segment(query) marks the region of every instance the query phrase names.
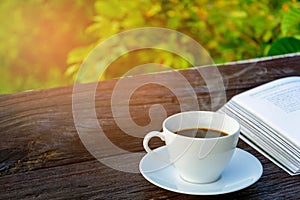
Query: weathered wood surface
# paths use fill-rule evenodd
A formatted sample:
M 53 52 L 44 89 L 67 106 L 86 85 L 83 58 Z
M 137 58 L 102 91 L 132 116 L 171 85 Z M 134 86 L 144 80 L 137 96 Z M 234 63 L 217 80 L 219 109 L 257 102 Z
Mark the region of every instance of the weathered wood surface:
M 54 198 L 61 199 L 197 199 L 197 196 L 179 194 L 159 188 L 149 183 L 139 174 L 122 172 L 108 167 L 97 160 L 87 151 L 78 136 L 74 123 L 72 111 L 72 86 L 66 87 L 27 92 L 9 95 L 0 95 L 0 199 L 50 199 Z M 227 100 L 234 95 L 258 85 L 282 77 L 300 75 L 300 56 L 294 56 L 250 63 L 231 64 L 217 67 L 225 80 Z M 243 190 L 220 196 L 204 196 L 200 199 L 299 199 L 300 176 L 290 176 L 246 144 L 240 140 L 239 146 L 255 155 L 262 162 L 264 169 L 263 176 L 257 183 Z M 117 125 L 111 110 L 111 98 L 114 87 L 119 80 L 114 80 L 99 83 L 95 96 L 95 106 L 99 122 L 108 138 L 117 146 L 127 151 L 136 152 L 144 152 L 142 145 L 142 138 L 134 137 L 124 133 Z M 129 107 L 131 116 L 135 123 L 145 127 L 149 122 L 148 112 L 151 105 L 158 104 L 163 105 L 167 115 L 179 112 L 181 108 L 177 97 L 167 88 L 154 84 L 148 84 L 139 88 L 132 94 Z M 197 95 L 200 109 L 209 110 L 210 101 L 213 94 L 209 94 L 205 82 L 201 77 L 196 69 L 179 71 L 189 81 Z M 156 74 L 126 78 L 124 84 L 128 90 L 137 82 L 143 79 L 158 80 L 170 80 L 177 81 L 174 72 Z M 84 116 L 89 117 L 89 113 L 84 114 L 89 106 L 84 97 L 92 93 L 91 84 L 85 84 L 79 94 L 82 99 L 80 110 Z M 185 88 L 179 84 L 177 89 L 185 94 Z M 93 127 L 86 124 L 85 131 L 93 131 Z M 163 143 L 154 140 L 152 146 L 158 146 Z M 187 110 L 191 109 L 188 104 L 182 106 Z M 127 106 L 120 102 L 117 107 Z M 117 155 L 104 154 L 109 158 Z M 117 117 L 127 117 L 120 113 Z M 144 136 L 146 133 L 138 133 Z

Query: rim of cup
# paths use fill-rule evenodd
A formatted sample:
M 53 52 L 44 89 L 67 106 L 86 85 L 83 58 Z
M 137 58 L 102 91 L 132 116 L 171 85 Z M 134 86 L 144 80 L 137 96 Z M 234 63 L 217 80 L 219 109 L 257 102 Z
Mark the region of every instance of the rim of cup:
M 167 131 L 171 133 L 176 135 L 176 137 L 183 138 L 188 138 L 194 140 L 216 140 L 225 139 L 229 137 L 231 137 L 240 132 L 240 125 L 238 121 L 235 119 L 226 114 L 216 112 L 212 111 L 184 111 L 186 112 L 182 112 L 174 114 L 166 118 L 163 122 L 163 129 L 165 128 Z M 220 131 L 225 132 L 227 135 L 221 137 L 205 138 L 201 138 L 186 136 L 181 135 L 174 133 L 175 131 L 169 130 L 167 126 L 166 125 L 167 122 L 173 118 L 178 117 L 178 115 L 185 115 L 190 113 L 208 113 L 212 115 L 215 115 L 224 116 L 224 117 L 223 121 L 226 118 L 232 122 L 229 123 L 233 123 L 236 128 L 232 131 L 229 133 L 225 131 L 216 128 L 210 127 L 200 127 L 202 126 L 196 127 L 190 127 L 191 129 L 194 128 L 205 128 Z M 178 131 L 184 129 L 180 129 L 176 131 Z M 221 122 L 224 123 L 224 122 L 225 121 Z

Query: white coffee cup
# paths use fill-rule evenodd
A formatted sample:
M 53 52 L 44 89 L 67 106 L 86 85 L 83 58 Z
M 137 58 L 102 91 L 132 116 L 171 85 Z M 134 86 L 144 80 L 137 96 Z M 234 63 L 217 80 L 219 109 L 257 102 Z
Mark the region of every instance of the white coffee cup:
M 181 178 L 189 182 L 198 183 L 208 183 L 216 181 L 220 176 L 232 157 L 238 141 L 240 130 L 240 125 L 236 120 L 224 114 L 206 111 L 191 111 L 187 112 L 184 112 L 173 115 L 164 120 L 163 125 L 163 132 L 153 131 L 146 135 L 143 141 L 143 146 L 148 153 L 154 153 L 149 147 L 148 144 L 152 137 L 158 137 L 165 142 L 170 158 L 167 162 L 173 164 L 180 174 Z M 180 130 L 191 129 L 196 129 L 198 128 L 204 128 L 216 130 L 227 133 L 227 135 L 220 137 L 206 138 L 200 138 L 191 136 L 184 136 L 174 133 Z

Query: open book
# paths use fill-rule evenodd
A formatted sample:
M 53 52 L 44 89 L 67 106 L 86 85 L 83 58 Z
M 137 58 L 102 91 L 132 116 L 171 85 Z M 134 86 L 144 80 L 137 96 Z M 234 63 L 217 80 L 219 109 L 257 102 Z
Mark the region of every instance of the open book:
M 235 96 L 218 111 L 227 114 L 238 120 L 241 125 L 241 139 L 243 140 L 253 147 L 269 159 L 292 175 L 300 174 L 300 76 L 282 78 L 257 87 L 242 93 Z

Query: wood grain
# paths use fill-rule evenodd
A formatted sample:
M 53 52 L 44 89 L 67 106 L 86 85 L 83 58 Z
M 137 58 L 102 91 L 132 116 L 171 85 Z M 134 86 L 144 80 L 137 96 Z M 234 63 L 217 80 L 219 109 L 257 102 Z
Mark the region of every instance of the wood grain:
M 54 198 L 61 199 L 197 199 L 197 196 L 179 194 L 161 189 L 149 183 L 139 173 L 126 173 L 111 168 L 96 160 L 87 150 L 79 138 L 74 122 L 72 106 L 72 98 L 73 86 L 65 87 L 7 95 L 0 95 L 0 199 L 50 199 Z M 120 110 L 128 107 L 130 116 L 123 112 L 113 113 L 111 108 L 113 91 L 120 80 L 115 80 L 99 82 L 94 93 L 94 83 L 81 85 L 81 89 L 78 94 L 80 101 L 78 113 L 87 120 L 92 117 L 89 111 L 90 106 L 86 98 L 90 95 L 94 95 L 97 119 L 107 138 L 115 145 L 127 152 L 144 152 L 142 145 L 142 138 L 150 129 L 140 133 L 133 127 L 125 127 L 139 138 L 126 133 L 118 125 L 116 121 L 128 120 L 129 117 L 138 125 L 143 127 L 150 123 L 149 110 L 153 104 L 162 106 L 152 112 L 163 113 L 157 117 L 161 124 L 162 118 L 181 111 L 194 109 L 189 102 L 194 101 L 178 77 L 178 73 L 184 77 L 192 87 L 197 96 L 198 105 L 200 110 L 215 110 L 222 105 L 215 105 L 212 109 L 211 102 L 219 98 L 218 94 L 222 88 L 215 88 L 214 92 L 209 92 L 205 78 L 201 77 L 201 70 L 211 70 L 217 67 L 211 66 L 204 68 L 199 68 L 148 75 L 144 75 L 122 79 L 122 93 L 131 94 L 129 104 L 121 100 L 113 105 Z M 247 63 L 236 63 L 217 66 L 218 70 L 223 77 L 227 100 L 236 94 L 272 80 L 288 76 L 300 75 L 300 56 L 294 56 Z M 300 176 L 290 176 L 240 140 L 239 146 L 257 156 L 264 166 L 264 172 L 262 178 L 255 184 L 243 190 L 220 196 L 204 196 L 200 199 L 217 199 L 221 198 L 240 199 L 299 199 Z M 154 83 L 163 81 L 175 84 L 177 90 L 181 95 L 176 95 L 168 88 Z M 87 133 L 95 133 L 98 129 L 90 125 L 88 121 L 79 127 Z M 102 152 L 104 159 L 121 156 L 112 154 L 108 148 Z M 150 79 L 147 84 L 139 86 L 133 93 L 130 93 L 137 83 Z M 152 148 L 163 144 L 158 139 L 151 141 Z M 159 122 L 154 128 L 159 130 L 161 126 Z

